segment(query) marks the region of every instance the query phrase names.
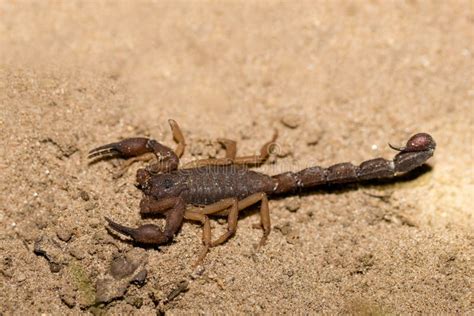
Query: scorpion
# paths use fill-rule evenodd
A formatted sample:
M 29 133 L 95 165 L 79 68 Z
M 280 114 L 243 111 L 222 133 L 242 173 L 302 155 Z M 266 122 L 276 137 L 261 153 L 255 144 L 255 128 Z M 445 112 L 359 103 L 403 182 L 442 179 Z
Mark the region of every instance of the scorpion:
M 260 203 L 260 223 L 256 226 L 263 229 L 263 234 L 257 246 L 257 250 L 266 243 L 271 227 L 268 198 L 277 195 L 294 193 L 301 190 L 323 185 L 352 183 L 369 180 L 393 178 L 406 173 L 424 164 L 434 153 L 436 143 L 428 133 L 418 133 L 409 138 L 404 147 L 389 146 L 398 152 L 392 160 L 377 158 L 365 161 L 357 166 L 349 162 L 339 163 L 326 168 L 316 166 L 307 168 L 297 172 L 286 172 L 271 176 L 251 170 L 247 166 L 260 165 L 266 161 L 277 137 L 277 131 L 271 140 L 262 146 L 259 154 L 248 156 L 237 156 L 236 142 L 228 139 L 218 139 L 225 149 L 225 158 L 217 158 L 196 160 L 179 167 L 180 159 L 186 146 L 184 137 L 178 124 L 170 118 L 169 122 L 173 137 L 177 144 L 174 150 L 152 139 L 140 137 L 136 138 L 129 138 L 92 149 L 89 153 L 88 159 L 121 158 L 128 159 L 123 166 L 123 171 L 135 161 L 155 158 L 157 162 L 138 170 L 136 175 L 137 185 L 144 195 L 140 203 L 140 213 L 142 217 L 160 215 L 165 217 L 165 228 L 150 223 L 134 228 L 121 225 L 106 217 L 109 226 L 112 230 L 128 237 L 140 244 L 161 245 L 169 243 L 178 232 L 184 220 L 188 220 L 201 223 L 203 227 L 202 243 L 203 247 L 196 263 L 201 263 L 210 249 L 225 242 L 236 233 L 239 212 L 254 204 Z M 209 216 L 227 216 L 227 229 L 221 236 L 213 240 Z

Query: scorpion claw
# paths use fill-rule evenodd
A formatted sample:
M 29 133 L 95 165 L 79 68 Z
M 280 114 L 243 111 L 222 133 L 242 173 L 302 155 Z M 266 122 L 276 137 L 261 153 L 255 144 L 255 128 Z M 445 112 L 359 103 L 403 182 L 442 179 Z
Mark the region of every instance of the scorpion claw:
M 143 225 L 137 228 L 133 228 L 127 227 L 117 223 L 106 217 L 105 218 L 108 223 L 110 228 L 121 234 L 131 237 L 135 241 L 146 244 L 161 244 L 165 243 L 169 241 L 170 237 L 169 235 L 164 233 L 157 225 L 149 224 Z
M 147 146 L 149 139 L 145 138 L 129 138 L 118 142 L 112 143 L 101 146 L 91 150 L 88 156 L 89 159 L 97 157 L 106 157 L 111 155 L 113 157 L 118 156 L 124 158 L 128 158 L 132 157 L 139 156 L 145 153 L 150 152 L 150 150 Z
M 111 228 L 117 232 L 118 232 L 124 235 L 132 237 L 134 230 L 135 229 L 121 225 L 111 220 L 110 218 L 106 217 L 105 218 L 105 219 L 108 223 L 110 228 Z

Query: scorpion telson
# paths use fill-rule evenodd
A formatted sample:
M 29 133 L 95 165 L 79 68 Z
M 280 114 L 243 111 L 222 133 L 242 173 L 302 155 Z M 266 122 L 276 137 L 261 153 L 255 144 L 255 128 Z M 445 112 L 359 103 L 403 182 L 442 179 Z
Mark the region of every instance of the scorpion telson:
M 271 141 L 263 145 L 258 155 L 237 157 L 236 142 L 226 139 L 217 139 L 225 147 L 226 153 L 224 158 L 196 160 L 179 168 L 179 159 L 184 152 L 185 142 L 183 135 L 177 123 L 173 119 L 169 121 L 177 147 L 173 150 L 149 138 L 131 138 L 99 147 L 90 151 L 89 158 L 96 159 L 107 157 L 129 158 L 125 164 L 123 170 L 135 161 L 149 159 L 151 154 L 156 157 L 157 162 L 137 171 L 137 186 L 145 194 L 140 203 L 140 215 L 165 215 L 166 223 L 164 228 L 151 224 L 143 225 L 137 228 L 126 227 L 106 218 L 110 228 L 140 243 L 159 245 L 170 242 L 179 230 L 184 219 L 200 222 L 203 226 L 203 249 L 196 263 L 201 263 L 210 247 L 222 244 L 236 233 L 239 211 L 260 202 L 260 226 L 264 231 L 258 247 L 264 244 L 270 232 L 270 215 L 268 205 L 268 196 L 294 192 L 321 185 L 337 184 L 364 181 L 374 179 L 392 178 L 412 170 L 420 166 L 433 155 L 436 145 L 432 137 L 425 133 L 417 133 L 409 139 L 404 147 L 389 146 L 398 152 L 392 160 L 380 158 L 368 160 L 357 166 L 350 163 L 341 163 L 325 168 L 316 166 L 304 169 L 298 172 L 288 172 L 272 176 L 250 170 L 245 166 L 262 164 L 268 158 L 271 147 L 277 136 L 276 132 Z M 216 239 L 212 239 L 209 216 L 228 216 L 227 231 Z

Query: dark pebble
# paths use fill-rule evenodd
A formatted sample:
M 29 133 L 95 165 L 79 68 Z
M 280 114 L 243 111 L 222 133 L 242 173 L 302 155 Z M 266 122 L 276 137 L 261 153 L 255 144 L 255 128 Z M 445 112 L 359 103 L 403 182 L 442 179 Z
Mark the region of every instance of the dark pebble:
M 112 261 L 110 268 L 110 274 L 117 280 L 122 279 L 130 275 L 134 272 L 137 267 L 137 266 L 133 264 L 125 258 L 123 257 L 118 257 Z

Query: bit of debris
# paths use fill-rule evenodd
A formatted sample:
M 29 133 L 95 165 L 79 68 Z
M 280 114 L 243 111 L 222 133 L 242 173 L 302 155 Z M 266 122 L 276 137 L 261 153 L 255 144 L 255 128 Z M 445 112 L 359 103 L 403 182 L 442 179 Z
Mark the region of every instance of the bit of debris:
M 177 297 L 180 293 L 185 292 L 188 290 L 189 283 L 187 280 L 183 280 L 178 283 L 176 288 L 169 293 L 167 297 L 167 300 L 170 301 Z
M 90 196 L 89 195 L 86 191 L 82 190 L 80 192 L 80 196 L 82 200 L 87 201 L 91 200 L 90 199 Z
M 280 142 L 274 146 L 270 149 L 272 153 L 276 153 L 274 154 L 279 158 L 284 158 L 288 156 L 292 155 L 293 151 L 292 150 L 292 146 L 287 142 Z
M 114 279 L 119 280 L 129 276 L 136 271 L 139 266 L 144 264 L 146 260 L 146 256 L 142 250 L 138 249 L 131 249 L 126 255 L 117 257 L 112 262 L 109 271 L 110 274 Z
M 304 139 L 306 139 L 306 144 L 309 146 L 314 146 L 318 144 L 321 140 L 323 136 L 324 132 L 322 129 L 315 129 L 310 131 L 309 131 L 304 135 Z
M 128 282 L 116 282 L 110 278 L 103 279 L 98 279 L 96 283 L 96 297 L 95 299 L 96 303 L 107 303 L 115 299 L 118 299 L 123 297 L 128 287 Z
M 275 226 L 275 229 L 280 231 L 286 238 L 287 243 L 292 244 L 298 244 L 299 242 L 299 238 L 300 238 L 298 230 L 297 230 L 293 228 L 292 227 L 290 222 L 285 222 L 284 224 Z
M 143 269 L 137 273 L 133 278 L 131 281 L 134 284 L 139 286 L 143 286 L 146 282 L 147 273 L 148 273 L 146 269 Z
M 192 271 L 191 277 L 193 280 L 198 278 L 199 277 L 203 275 L 201 274 L 203 274 L 205 270 L 204 266 L 200 265 L 198 266 L 197 266 L 193 272 Z
M 44 235 L 35 240 L 34 247 L 34 253 L 39 256 L 43 256 L 48 262 L 50 267 L 51 272 L 56 273 L 61 270 L 61 265 L 67 263 L 67 259 L 63 249 L 58 245 L 58 241 L 53 241 L 55 240 L 48 237 Z
M 388 194 L 376 194 L 369 192 L 363 191 L 363 195 L 364 194 L 371 197 L 379 199 L 384 202 L 387 203 L 389 203 L 391 198 L 393 194 L 393 192 L 389 192 Z
M 72 231 L 71 231 L 68 229 L 60 226 L 56 232 L 57 237 L 62 241 L 67 242 L 71 239 L 72 235 Z
M 97 207 L 97 203 L 92 201 L 89 201 L 85 203 L 84 208 L 85 211 L 89 211 L 92 210 Z
M 50 270 L 52 273 L 56 273 L 60 272 L 61 268 L 61 265 L 58 264 L 53 262 L 50 262 L 49 265 Z
M 285 202 L 285 207 L 288 211 L 292 212 L 296 212 L 301 206 L 301 202 L 299 198 L 297 197 L 289 197 L 291 198 L 287 198 Z
M 74 293 L 71 291 L 65 291 L 67 292 L 62 292 L 60 295 L 61 300 L 64 304 L 70 308 L 71 308 L 75 307 L 76 303 L 76 299 Z
M 301 118 L 299 115 L 295 114 L 285 114 L 280 120 L 281 123 L 285 126 L 289 128 L 294 129 L 298 127 L 301 123 Z
M 125 299 L 125 300 L 128 304 L 137 308 L 140 309 L 143 304 L 143 299 L 142 297 L 134 296 L 129 296 L 127 295 Z
M 109 273 L 115 278 L 113 279 L 119 280 L 124 278 L 130 275 L 134 272 L 137 267 L 135 264 L 127 260 L 127 258 L 123 257 L 118 257 L 112 261 L 109 271 Z
M 286 222 L 281 225 L 276 225 L 275 224 L 274 229 L 280 231 L 285 237 L 291 230 L 291 224 L 290 222 Z
M 77 259 L 80 260 L 84 259 L 86 257 L 86 253 L 82 248 L 77 245 L 74 245 L 69 251 L 70 254 Z
M 356 274 L 364 274 L 375 264 L 375 260 L 374 255 L 369 253 L 370 254 L 365 254 L 358 257 L 357 260 L 356 267 L 351 273 L 351 275 Z
M 146 280 L 147 272 L 145 268 L 141 268 L 138 273 L 134 274 L 135 271 L 141 266 L 146 265 L 147 257 L 145 251 L 142 249 L 132 249 L 127 254 L 119 256 L 112 261 L 109 271 L 110 276 L 108 275 L 101 279 L 97 280 L 96 287 L 96 303 L 107 303 L 113 300 L 118 299 L 124 296 L 128 288 L 132 283 L 140 285 L 144 284 Z

